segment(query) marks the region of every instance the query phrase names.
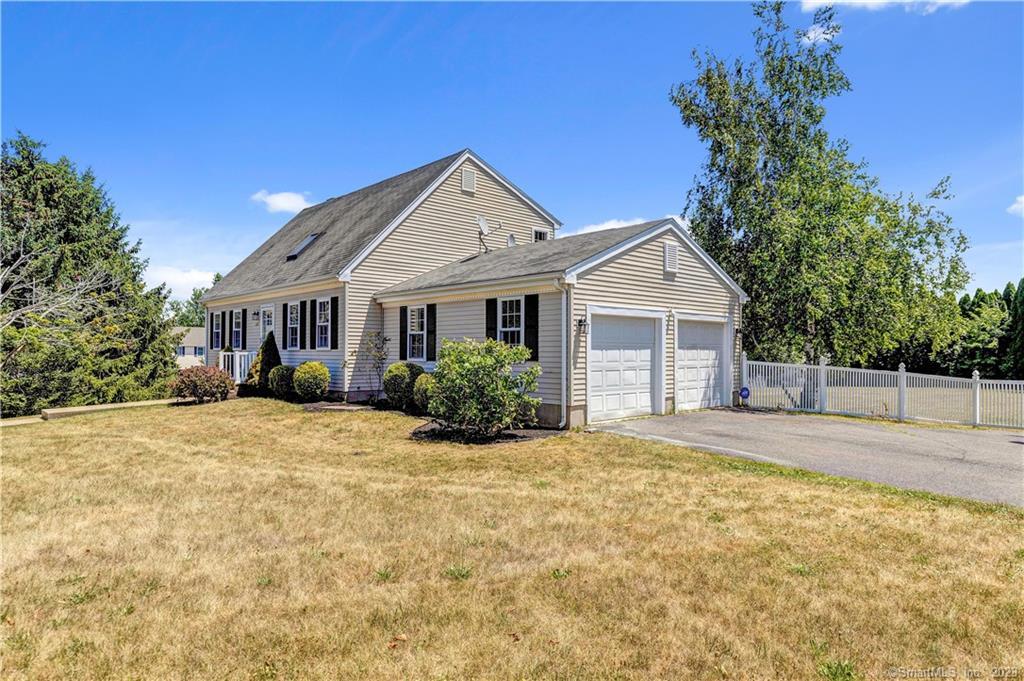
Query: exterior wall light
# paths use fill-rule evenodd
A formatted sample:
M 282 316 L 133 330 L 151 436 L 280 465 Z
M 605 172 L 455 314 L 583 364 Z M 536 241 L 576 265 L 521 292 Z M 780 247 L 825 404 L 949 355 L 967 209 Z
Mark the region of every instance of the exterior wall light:
M 590 325 L 586 318 L 587 317 L 580 317 L 577 321 L 576 325 L 578 333 L 582 335 L 587 335 L 589 331 L 589 327 Z

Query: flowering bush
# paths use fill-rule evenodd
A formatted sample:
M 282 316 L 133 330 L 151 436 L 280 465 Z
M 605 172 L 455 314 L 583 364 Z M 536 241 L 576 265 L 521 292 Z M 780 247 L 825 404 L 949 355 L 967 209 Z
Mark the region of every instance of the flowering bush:
M 540 368 L 536 366 L 513 372 L 513 365 L 526 363 L 530 356 L 530 350 L 523 346 L 512 346 L 490 338 L 482 342 L 473 340 L 455 341 L 444 339 L 436 369 L 433 374 L 434 384 L 429 403 L 429 412 L 443 428 L 460 439 L 472 441 L 492 439 L 504 430 L 534 423 L 539 400 L 527 394 L 536 390 Z
M 204 366 L 196 366 L 181 370 L 178 375 L 171 383 L 171 393 L 180 398 L 193 398 L 198 403 L 225 400 L 234 386 L 234 382 L 229 374 L 217 368 Z
M 295 370 L 292 380 L 293 390 L 302 401 L 315 401 L 326 395 L 330 380 L 330 373 L 328 369 L 322 362 L 308 361 L 299 365 Z

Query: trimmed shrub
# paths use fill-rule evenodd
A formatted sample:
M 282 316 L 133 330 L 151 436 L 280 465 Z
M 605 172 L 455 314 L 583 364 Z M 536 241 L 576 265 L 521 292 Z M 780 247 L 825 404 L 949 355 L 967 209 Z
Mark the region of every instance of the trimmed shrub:
M 399 362 L 390 365 L 385 372 L 383 379 L 385 393 L 389 403 L 395 409 L 406 410 L 410 407 L 413 397 L 413 388 L 415 381 L 423 372 L 422 366 L 409 362 Z
M 428 373 L 423 373 L 416 378 L 413 387 L 413 401 L 419 413 L 425 414 L 429 412 L 429 402 L 434 386 L 435 381 L 432 375 Z
M 246 379 L 238 388 L 238 397 L 267 396 L 271 394 L 268 384 L 269 373 L 275 367 L 281 365 L 280 356 L 272 330 L 270 331 L 258 350 L 249 369 Z
M 493 439 L 504 430 L 534 423 L 539 400 L 527 394 L 536 390 L 540 367 L 534 366 L 513 372 L 513 365 L 522 365 L 529 359 L 530 350 L 523 346 L 513 346 L 491 339 L 482 342 L 473 340 L 455 341 L 444 339 L 434 375 L 434 385 L 429 403 L 429 412 L 443 428 L 460 439 L 474 441 Z
M 185 399 L 192 398 L 198 403 L 225 400 L 234 386 L 234 382 L 229 374 L 215 367 L 196 366 L 181 370 L 178 375 L 171 383 L 171 391 L 174 396 Z
M 292 381 L 294 391 L 302 401 L 317 401 L 326 395 L 330 380 L 330 373 L 328 369 L 323 363 L 316 361 L 308 361 L 302 363 L 295 369 Z
M 273 395 L 281 399 L 287 400 L 292 398 L 293 392 L 293 377 L 295 370 L 294 368 L 286 365 L 279 365 L 270 371 L 268 378 L 268 386 Z

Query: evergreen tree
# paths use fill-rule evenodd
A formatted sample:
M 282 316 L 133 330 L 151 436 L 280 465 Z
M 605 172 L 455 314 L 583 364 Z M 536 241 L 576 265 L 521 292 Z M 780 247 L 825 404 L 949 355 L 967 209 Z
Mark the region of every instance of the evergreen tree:
M 51 162 L 43 156 L 44 144 L 21 134 L 3 143 L 0 176 L 3 188 L 0 240 L 4 278 L 0 310 L 5 321 L 0 338 L 0 409 L 5 417 L 26 414 L 48 407 L 155 398 L 166 394 L 168 380 L 176 369 L 171 324 L 162 317 L 168 295 L 163 286 L 147 290 L 141 277 L 147 262 L 139 255 L 139 244 L 127 242 L 127 226 L 122 224 L 111 201 L 90 170 L 80 172 L 67 157 Z M 40 305 L 39 301 L 59 301 Z
M 1009 314 L 1010 318 L 1007 331 L 1008 338 L 1007 351 L 1005 361 L 1005 373 L 1008 378 L 1024 380 L 1024 277 L 1017 285 Z

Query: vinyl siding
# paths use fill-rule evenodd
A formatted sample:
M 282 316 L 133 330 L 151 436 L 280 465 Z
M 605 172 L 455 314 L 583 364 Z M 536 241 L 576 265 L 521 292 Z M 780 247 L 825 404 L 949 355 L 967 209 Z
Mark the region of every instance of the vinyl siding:
M 336 287 L 326 288 L 319 291 L 272 297 L 253 302 L 228 306 L 210 306 L 207 311 L 207 321 L 211 312 L 217 314 L 222 310 L 245 309 L 248 316 L 246 330 L 247 351 L 257 351 L 261 342 L 260 335 L 259 320 L 252 319 L 252 312 L 266 305 L 271 305 L 274 311 L 274 333 L 281 355 L 282 363 L 291 366 L 296 366 L 306 361 L 318 361 L 324 363 L 331 373 L 330 390 L 343 391 L 344 377 L 344 318 L 343 314 L 345 290 L 343 284 Z M 339 296 L 338 319 L 331 321 L 338 325 L 338 349 L 309 349 L 308 328 L 309 323 L 307 318 L 307 350 L 288 350 L 282 349 L 285 336 L 285 321 L 282 317 L 282 307 L 284 303 L 315 299 L 328 299 L 332 296 Z M 207 354 L 207 362 L 209 366 L 218 366 L 219 349 L 215 350 L 211 348 Z
M 526 203 L 493 179 L 472 160 L 466 160 L 354 270 L 348 285 L 348 347 L 356 350 L 369 332 L 381 328 L 380 307 L 372 298 L 375 293 L 389 286 L 479 251 L 477 216 L 483 215 L 493 228 L 487 239 L 488 248 L 505 248 L 508 233 L 512 233 L 520 244 L 532 241 L 534 228 L 552 229 L 550 223 Z M 361 353 L 353 358 L 348 390 L 367 390 L 373 379 L 370 364 Z M 476 191 L 471 194 L 461 190 L 462 168 L 468 165 L 477 171 Z
M 734 328 L 740 328 L 740 305 L 738 296 L 676 235 L 669 233 L 652 239 L 580 276 L 573 292 L 573 319 L 585 318 L 588 304 L 627 307 L 660 308 L 666 311 L 665 386 L 665 398 L 674 405 L 675 391 L 675 327 L 674 312 L 732 315 Z M 572 326 L 572 406 L 584 406 L 587 400 L 586 337 L 579 334 Z M 670 240 L 679 244 L 678 272 L 674 274 L 664 273 L 664 243 Z M 738 376 L 739 351 L 737 347 L 733 356 L 734 387 Z
M 539 362 L 529 362 L 531 366 L 539 363 L 543 371 L 538 380 L 538 390 L 534 395 L 547 404 L 560 405 L 561 395 L 560 385 L 561 367 L 561 292 L 538 293 L 538 346 Z M 485 298 L 437 303 L 437 348 L 440 353 L 441 339 L 461 340 L 466 339 L 482 340 L 486 338 L 485 317 Z M 399 335 L 399 305 L 388 304 L 384 309 L 384 332 L 390 339 L 388 363 L 399 361 L 399 348 L 403 340 Z M 417 362 L 429 370 L 433 370 L 433 363 Z M 505 294 L 497 292 L 486 297 L 500 297 Z

